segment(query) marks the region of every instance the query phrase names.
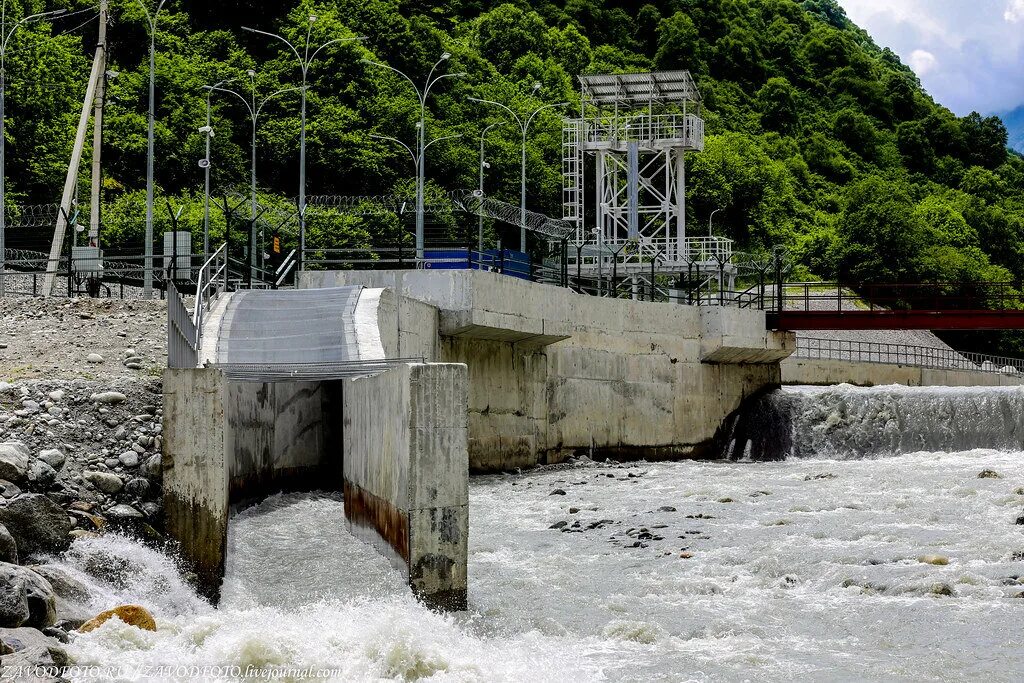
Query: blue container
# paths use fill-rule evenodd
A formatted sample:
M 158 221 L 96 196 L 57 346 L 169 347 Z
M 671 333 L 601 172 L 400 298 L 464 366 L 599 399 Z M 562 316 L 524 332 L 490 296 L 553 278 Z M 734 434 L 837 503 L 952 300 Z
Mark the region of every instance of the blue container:
M 471 264 L 469 250 L 462 248 L 440 250 L 424 250 L 424 269 L 447 270 L 470 269 L 476 270 L 499 271 L 508 276 L 526 280 L 530 280 L 531 269 L 528 255 L 522 252 L 506 249 L 501 251 L 494 249 L 486 251 L 482 253 L 473 251 Z

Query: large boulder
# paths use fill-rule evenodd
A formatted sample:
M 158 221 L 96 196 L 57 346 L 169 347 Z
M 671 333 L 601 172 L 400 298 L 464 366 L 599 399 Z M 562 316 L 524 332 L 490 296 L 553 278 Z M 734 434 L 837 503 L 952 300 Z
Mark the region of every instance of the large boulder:
M 47 463 L 39 458 L 31 462 L 28 471 L 28 479 L 34 486 L 37 490 L 47 490 L 54 484 L 57 478 L 57 471 Z
M 0 478 L 17 483 L 24 479 L 28 471 L 30 452 L 25 444 L 18 442 L 2 442 L 0 446 Z
M 14 628 L 20 627 L 28 620 L 30 615 L 26 588 L 23 583 L 17 582 L 0 586 L 0 626 Z
M 63 466 L 66 460 L 66 456 L 58 449 L 49 449 L 41 451 L 38 455 L 37 458 L 56 470 L 60 470 Z
M 0 562 L 4 562 L 14 564 L 19 564 L 19 559 L 16 541 L 8 529 L 0 523 Z
M 44 552 L 60 553 L 70 545 L 69 533 L 73 527 L 68 515 L 61 507 L 44 495 L 40 494 L 24 494 L 0 506 L 0 523 L 6 527 L 15 539 L 19 552 L 22 557 L 35 553 Z
M 68 665 L 70 660 L 60 642 L 32 628 L 0 628 L 0 643 L 3 653 L 3 665 L 6 670 L 18 670 L 29 671 L 34 667 L 63 667 Z M 30 678 L 27 680 L 39 680 L 39 678 Z
M 153 631 L 157 630 L 154 618 L 144 607 L 136 605 L 124 605 L 103 612 L 84 624 L 78 630 L 83 633 L 88 632 L 97 628 L 110 619 L 116 616 L 126 624 L 145 630 Z
M 55 604 L 58 621 L 81 624 L 90 618 L 92 611 L 90 610 L 91 594 L 88 586 L 65 570 L 52 565 L 36 565 L 29 568 L 47 580 L 52 587 L 55 598 Z
M 8 607 L 9 615 L 13 616 L 17 601 L 22 601 L 27 615 L 19 624 L 14 620 L 3 623 L 2 626 L 15 628 L 24 625 L 41 629 L 56 623 L 56 608 L 55 595 L 51 584 L 42 576 L 28 568 L 6 563 L 0 563 L 0 603 Z
M 82 476 L 98 489 L 104 493 L 113 494 L 120 492 L 123 487 L 123 480 L 117 475 L 112 473 L 99 471 L 88 471 Z

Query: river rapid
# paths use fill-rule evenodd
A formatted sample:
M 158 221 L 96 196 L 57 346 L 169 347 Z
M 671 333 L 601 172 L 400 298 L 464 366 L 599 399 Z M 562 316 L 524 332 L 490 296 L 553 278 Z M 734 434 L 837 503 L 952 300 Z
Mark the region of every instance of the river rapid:
M 233 519 L 223 600 L 217 609 L 197 598 L 168 557 L 117 536 L 79 540 L 60 563 L 94 587 L 96 609 L 131 601 L 152 608 L 160 628 L 153 634 L 112 621 L 74 639 L 68 650 L 79 664 L 127 667 L 209 665 L 331 669 L 333 680 L 544 681 L 822 680 L 861 681 L 1020 680 L 1024 675 L 1024 572 L 1024 527 L 1014 524 L 1024 508 L 1024 455 L 1020 448 L 895 453 L 887 446 L 885 457 L 848 451 L 819 452 L 779 462 L 577 463 L 519 474 L 473 478 L 470 489 L 469 612 L 438 615 L 420 607 L 384 558 L 346 532 L 340 499 L 327 495 L 277 495 Z M 114 557 L 123 559 L 118 570 L 95 576 Z M 859 428 L 823 414 L 831 429 Z

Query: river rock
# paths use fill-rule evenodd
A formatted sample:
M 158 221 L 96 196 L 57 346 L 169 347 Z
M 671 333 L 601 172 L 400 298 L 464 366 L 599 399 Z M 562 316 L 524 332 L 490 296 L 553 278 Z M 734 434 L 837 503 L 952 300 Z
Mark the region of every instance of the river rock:
M 12 584 L 0 586 L 0 627 L 15 628 L 22 626 L 30 617 L 26 587 L 23 583 L 16 582 Z
M 993 470 L 989 469 L 985 469 L 977 475 L 977 478 L 982 479 L 998 479 L 1002 478 L 1000 474 Z
M 4 622 L 3 627 L 17 627 L 25 625 L 35 628 L 42 628 L 53 625 L 56 621 L 56 613 L 55 596 L 51 585 L 45 578 L 25 567 L 7 563 L 0 563 L 0 603 L 11 609 L 17 600 L 24 600 L 28 616 L 20 623 Z
M 921 563 L 933 565 L 944 566 L 949 564 L 949 559 L 945 556 L 929 554 L 920 556 L 916 559 Z
M 103 356 L 97 353 L 90 353 L 86 358 L 87 362 L 95 364 L 102 363 L 104 359 L 103 360 Z
M 146 478 L 137 477 L 128 481 L 125 485 L 125 492 L 132 496 L 139 498 L 144 497 L 149 490 L 150 484 Z
M 40 452 L 37 457 L 55 470 L 60 470 L 66 461 L 66 457 L 59 449 L 47 449 Z
M 120 477 L 112 473 L 96 471 L 88 471 L 83 474 L 85 479 L 95 485 L 101 491 L 108 494 L 117 494 L 123 487 L 123 482 Z
M 932 595 L 943 596 L 954 596 L 955 594 L 953 589 L 949 584 L 941 582 L 933 583 L 929 588 L 928 593 Z
M 91 596 L 88 586 L 71 575 L 63 569 L 50 565 L 37 565 L 29 568 L 48 581 L 54 593 L 57 617 L 58 621 L 70 621 L 80 624 L 89 619 L 90 615 L 89 605 L 91 600 Z
M 127 397 L 122 393 L 114 391 L 107 391 L 105 392 L 99 392 L 90 395 L 90 400 L 95 403 L 110 404 L 118 404 L 124 402 Z
M 126 504 L 116 504 L 104 513 L 112 519 L 124 520 L 143 519 L 144 517 L 143 513 L 131 506 Z
M 46 489 L 53 485 L 57 478 L 57 473 L 55 469 L 42 460 L 36 459 L 30 463 L 27 477 L 29 481 L 36 485 L 37 488 Z
M 134 468 L 138 466 L 140 461 L 139 454 L 134 450 L 123 452 L 119 457 L 119 461 L 122 466 Z
M 56 390 L 49 392 L 48 396 L 52 401 L 57 402 L 61 401 L 66 393 L 62 390 Z
M 66 513 L 61 507 L 44 495 L 40 494 L 24 494 L 0 506 L 0 524 L 4 525 L 15 539 L 19 553 L 23 556 L 39 552 L 61 552 L 69 546 L 68 534 L 73 527 Z
M 162 469 L 161 456 L 158 454 L 148 458 L 143 465 L 142 472 L 149 480 L 160 480 L 162 473 Z
M 28 470 L 30 451 L 22 442 L 5 442 L 0 444 L 0 479 L 16 482 L 22 481 L 26 475 Z
M 0 523 L 0 562 L 4 562 L 14 564 L 18 564 L 19 561 L 16 541 L 8 529 Z
M 78 630 L 83 633 L 94 630 L 113 617 L 117 617 L 126 624 L 148 631 L 157 631 L 154 618 L 144 607 L 136 605 L 124 605 L 103 612 L 87 622 Z
M 5 499 L 12 499 L 22 494 L 21 488 L 14 483 L 0 478 L 0 495 Z
M 28 669 L 32 667 L 65 667 L 71 662 L 60 642 L 43 634 L 38 630 L 31 628 L 0 628 L 0 642 L 4 647 L 3 663 L 5 668 L 15 668 Z M 58 679 L 44 679 L 36 677 L 30 680 L 60 680 Z

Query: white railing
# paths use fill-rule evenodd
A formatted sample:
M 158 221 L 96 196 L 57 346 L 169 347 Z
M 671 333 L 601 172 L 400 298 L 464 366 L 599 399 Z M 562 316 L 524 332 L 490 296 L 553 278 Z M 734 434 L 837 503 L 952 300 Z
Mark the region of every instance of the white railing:
M 698 116 L 691 114 L 663 114 L 654 116 L 644 115 L 626 118 L 590 119 L 585 120 L 585 140 L 589 143 L 610 143 L 615 144 L 633 141 L 647 143 L 677 141 L 690 148 L 700 150 L 704 148 L 704 120 Z
M 211 255 L 201 268 L 198 275 L 196 289 L 195 306 L 192 316 L 192 321 L 195 332 L 195 350 L 197 354 L 201 346 L 204 314 L 209 311 L 214 300 L 221 294 L 227 291 L 228 283 L 228 269 L 227 244 L 225 243 Z
M 722 266 L 731 263 L 734 253 L 734 241 L 726 238 L 714 237 L 687 238 L 681 242 L 674 238 L 641 238 L 635 239 L 594 240 L 577 246 L 582 247 L 575 251 L 571 249 L 568 258 L 570 266 L 578 265 L 584 269 L 602 268 L 610 271 L 613 266 L 627 269 L 650 268 L 652 264 L 657 268 L 685 268 L 692 264 L 707 268 L 713 266 L 716 270 Z

